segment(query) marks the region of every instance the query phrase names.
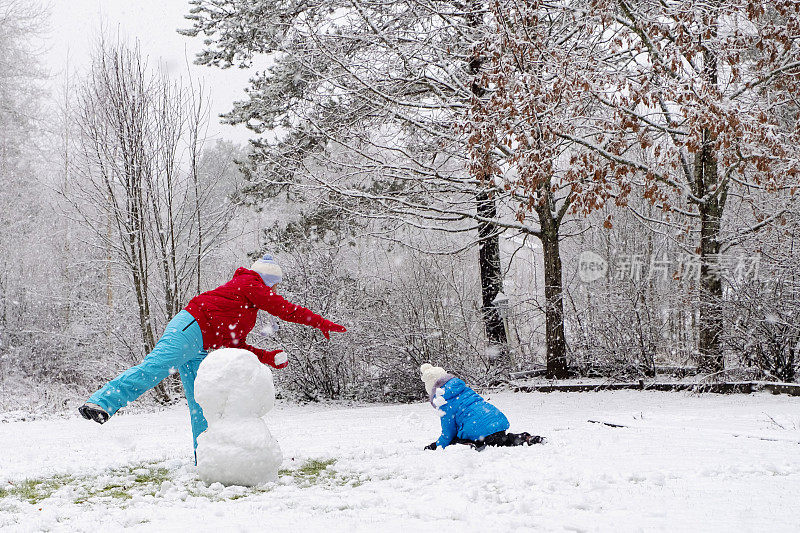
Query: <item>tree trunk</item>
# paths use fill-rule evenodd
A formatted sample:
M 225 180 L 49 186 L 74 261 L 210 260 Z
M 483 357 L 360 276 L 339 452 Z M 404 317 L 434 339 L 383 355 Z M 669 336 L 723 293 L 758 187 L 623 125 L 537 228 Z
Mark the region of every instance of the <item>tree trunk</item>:
M 560 256 L 559 239 L 560 222 L 553 216 L 551 197 L 547 194 L 548 200 L 540 207 L 536 208 L 541 227 L 541 238 L 543 253 L 545 292 L 546 357 L 546 377 L 553 379 L 564 379 L 568 377 L 568 372 L 566 356 L 566 345 L 564 327 L 562 265 Z
M 142 214 L 142 210 L 135 208 L 130 211 L 133 229 L 129 236 L 129 242 L 134 258 L 131 263 L 133 282 L 138 306 L 140 325 L 143 337 L 145 357 L 155 348 L 156 341 L 150 307 L 148 289 L 148 279 L 146 251 L 144 247 L 144 236 Z M 168 391 L 164 380 L 154 387 L 153 391 L 156 398 L 160 403 L 167 403 L 171 401 L 171 396 Z M 134 203 L 134 205 L 142 205 Z
M 724 360 L 722 348 L 723 314 L 722 306 L 723 296 L 719 257 L 721 248 L 719 243 L 720 225 L 724 203 L 724 192 L 713 196 L 699 206 L 701 221 L 700 254 L 700 288 L 698 360 L 698 367 L 704 372 L 716 372 L 724 369 Z M 695 165 L 696 171 L 705 191 L 717 185 L 717 166 L 713 152 L 705 146 L 698 155 L 698 160 Z
M 147 295 L 146 274 L 140 271 L 134 266 L 132 270 L 133 283 L 137 302 L 139 320 L 144 344 L 145 352 L 148 353 L 155 347 L 155 338 L 152 327 L 149 304 L 149 299 Z
M 708 128 L 703 133 L 702 144 L 695 158 L 695 188 L 698 198 L 704 199 L 699 206 L 701 222 L 700 256 L 701 266 L 700 278 L 699 354 L 698 366 L 702 371 L 715 372 L 725 369 L 722 347 L 723 315 L 722 305 L 723 297 L 719 257 L 721 248 L 719 240 L 722 215 L 726 199 L 726 184 L 720 182 L 715 150 L 713 146 L 714 136 Z M 711 85 L 718 84 L 717 60 L 716 55 L 706 46 L 703 53 L 704 76 Z M 717 28 L 715 23 L 711 28 L 711 39 L 716 38 Z M 716 9 L 718 2 L 713 0 L 712 4 Z
M 482 297 L 482 313 L 487 337 L 491 346 L 496 349 L 492 363 L 509 371 L 511 367 L 505 325 L 494 301 L 503 288 L 499 246 L 499 228 L 491 222 L 478 221 L 478 229 L 480 242 L 479 257 Z M 495 201 L 490 190 L 483 188 L 476 192 L 477 215 L 485 219 L 496 219 L 497 213 Z M 467 67 L 468 72 L 474 77 L 470 89 L 473 96 L 480 98 L 486 90 L 478 84 L 477 78 L 483 59 L 477 55 L 470 58 Z M 469 27 L 476 28 L 482 26 L 483 0 L 472 0 L 470 4 L 471 9 L 466 18 Z M 485 175 L 476 177 L 486 184 L 491 184 L 490 176 Z
M 507 356 L 507 339 L 503 320 L 494 302 L 503 287 L 499 248 L 499 234 L 497 226 L 489 222 L 479 222 L 478 231 L 480 240 L 479 257 L 482 298 L 482 313 L 487 337 L 490 343 L 500 350 L 499 356 L 504 360 Z M 481 190 L 476 194 L 477 212 L 480 217 L 488 219 L 495 219 L 497 215 L 495 202 L 489 191 Z

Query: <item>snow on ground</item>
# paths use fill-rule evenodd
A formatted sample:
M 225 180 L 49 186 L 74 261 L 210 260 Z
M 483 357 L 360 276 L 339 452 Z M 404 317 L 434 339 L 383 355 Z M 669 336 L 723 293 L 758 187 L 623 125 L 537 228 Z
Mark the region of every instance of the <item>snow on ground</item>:
M 4 531 L 249 531 L 460 531 L 800 531 L 800 398 L 762 394 L 729 396 L 627 391 L 612 392 L 531 394 L 497 393 L 488 397 L 510 417 L 513 431 L 529 431 L 549 437 L 547 445 L 476 452 L 460 445 L 437 451 L 421 450 L 438 436 L 438 416 L 429 404 L 364 406 L 279 404 L 267 420 L 285 455 L 279 482 L 253 488 L 208 486 L 198 481 L 191 457 L 191 439 L 187 409 L 178 407 L 159 413 L 118 415 L 102 427 L 79 418 L 0 423 L 0 529 Z M 632 426 L 620 429 L 586 422 L 589 418 Z

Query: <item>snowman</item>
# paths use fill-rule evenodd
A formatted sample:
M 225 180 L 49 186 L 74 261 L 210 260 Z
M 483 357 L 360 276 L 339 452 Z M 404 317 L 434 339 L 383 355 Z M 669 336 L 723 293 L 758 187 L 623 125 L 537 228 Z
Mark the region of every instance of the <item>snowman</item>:
M 278 443 L 272 436 L 263 417 L 274 407 L 275 393 L 271 370 L 259 362 L 256 356 L 247 350 L 231 348 L 223 348 L 210 353 L 199 366 L 195 382 L 195 395 L 208 423 L 208 428 L 197 439 L 197 466 L 199 477 L 206 483 L 220 482 L 224 485 L 237 485 L 250 486 L 277 480 L 279 467 L 282 461 L 282 454 Z

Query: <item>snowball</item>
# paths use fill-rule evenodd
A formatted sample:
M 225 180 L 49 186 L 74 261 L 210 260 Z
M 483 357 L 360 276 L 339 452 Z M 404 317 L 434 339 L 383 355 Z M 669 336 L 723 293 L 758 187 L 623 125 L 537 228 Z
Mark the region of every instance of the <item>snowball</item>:
M 275 365 L 280 365 L 285 363 L 288 361 L 288 357 L 285 352 L 281 352 L 277 354 L 276 353 L 274 360 Z
M 486 357 L 490 360 L 494 360 L 500 357 L 502 354 L 501 348 L 496 345 L 491 345 L 486 348 L 485 353 Z
M 279 331 L 280 327 L 279 323 L 275 319 L 274 317 L 270 317 L 269 323 L 264 326 L 259 332 L 262 336 L 267 337 L 273 336 L 275 334 Z
M 209 422 L 222 417 L 253 416 L 258 417 L 263 416 L 274 407 L 275 390 L 271 370 L 260 362 L 253 353 L 242 349 L 224 348 L 211 352 L 200 365 L 195 381 L 195 398 L 203 409 L 204 415 Z
M 271 370 L 259 362 L 254 354 L 243 349 L 224 348 L 210 353 L 200 365 L 195 382 L 195 396 L 208 422 L 208 427 L 197 439 L 197 469 L 200 479 L 214 487 L 218 484 L 250 486 L 277 480 L 279 467 L 282 461 L 282 454 L 278 444 L 272 436 L 263 418 L 274 406 L 275 393 Z

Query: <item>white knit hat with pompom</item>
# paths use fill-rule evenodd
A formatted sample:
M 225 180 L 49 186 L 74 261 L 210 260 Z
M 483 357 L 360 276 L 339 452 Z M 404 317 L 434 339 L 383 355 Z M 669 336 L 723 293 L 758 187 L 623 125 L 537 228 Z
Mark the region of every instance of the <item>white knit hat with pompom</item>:
M 256 271 L 261 277 L 267 286 L 271 287 L 282 281 L 283 273 L 281 267 L 276 263 L 271 255 L 266 254 L 252 265 L 251 270 Z
M 437 380 L 445 376 L 448 373 L 441 367 L 435 367 L 428 363 L 424 363 L 420 368 L 421 376 L 421 380 L 424 382 L 426 391 L 429 395 L 433 393 L 433 388 Z

